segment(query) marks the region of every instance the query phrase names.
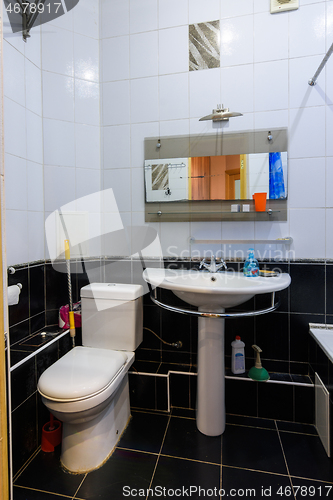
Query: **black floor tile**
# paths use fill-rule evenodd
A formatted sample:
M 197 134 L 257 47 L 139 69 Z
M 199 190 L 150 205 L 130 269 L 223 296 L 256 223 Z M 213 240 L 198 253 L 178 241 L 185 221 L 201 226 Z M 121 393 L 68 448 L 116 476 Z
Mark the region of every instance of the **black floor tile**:
M 163 440 L 169 417 L 168 415 L 155 414 L 146 412 L 142 412 L 132 411 L 132 417 L 128 425 L 117 446 L 119 448 L 123 448 L 148 452 L 153 453 L 159 453 Z
M 226 414 L 226 421 L 228 424 L 239 425 L 250 427 L 261 428 L 276 430 L 275 422 L 274 420 L 258 418 L 254 417 L 247 417 L 240 415 L 234 415 Z
M 150 361 L 145 361 L 135 360 L 135 361 L 131 368 L 131 371 L 142 373 L 157 373 L 158 370 L 161 363 L 160 362 Z
M 62 495 L 73 496 L 78 488 L 85 474 L 71 474 L 63 470 L 60 463 L 60 450 L 56 449 L 54 453 L 48 453 L 40 451 L 28 466 L 17 479 L 15 482 L 16 485 L 32 488 Z
M 333 487 L 332 483 L 327 483 L 318 481 L 314 481 L 303 479 L 293 478 L 292 476 L 291 480 L 294 488 L 295 495 L 297 499 L 311 498 L 318 499 L 326 498 L 330 499 L 333 495 Z
M 310 435 L 281 432 L 280 435 L 289 470 L 291 476 L 295 476 L 310 479 L 314 479 L 322 481 L 332 481 L 333 475 L 333 462 L 327 455 L 319 437 Z
M 120 449 L 116 449 L 110 459 L 99 469 L 88 474 L 78 492 L 76 496 L 81 499 L 105 500 L 126 498 L 124 497 L 133 498 L 139 495 L 139 490 L 147 490 L 149 487 L 157 459 L 157 455 L 152 454 Z
M 219 500 L 219 496 L 211 496 L 210 491 L 215 489 L 218 492 L 220 488 L 220 466 L 216 465 L 181 459 L 161 456 L 159 459 L 151 488 L 152 492 L 149 497 L 155 498 L 160 491 L 165 495 L 161 498 L 190 498 L 194 500 L 211 497 Z M 205 496 L 203 490 L 208 493 Z
M 190 372 L 191 367 L 192 366 L 188 364 L 184 364 L 168 363 L 165 362 L 161 363 L 158 369 L 158 373 L 163 374 L 168 374 L 169 371 L 186 372 Z
M 222 469 L 222 486 L 224 497 L 247 498 L 269 498 L 273 500 L 292 498 L 291 491 L 291 483 L 289 477 L 283 475 L 266 473 L 223 466 Z
M 287 471 L 277 431 L 266 429 L 262 429 L 231 425 L 227 425 L 222 438 L 222 464 L 230 466 L 282 474 L 287 474 Z
M 277 421 L 277 426 L 279 431 L 291 432 L 295 433 L 306 434 L 317 435 L 317 432 L 315 426 L 310 424 L 305 424 L 293 422 L 289 422 Z
M 196 418 L 196 412 L 194 409 L 182 408 L 177 407 L 173 407 L 172 410 L 172 416 L 187 418 L 194 419 Z
M 195 420 L 183 418 L 171 417 L 171 418 L 161 453 L 165 455 L 190 459 L 217 464 L 221 464 L 221 436 L 213 437 L 204 435 L 197 429 Z
M 14 486 L 13 491 L 13 500 L 61 500 L 72 499 L 71 496 L 58 495 L 43 491 L 40 491 L 32 489 L 28 489 L 16 486 Z

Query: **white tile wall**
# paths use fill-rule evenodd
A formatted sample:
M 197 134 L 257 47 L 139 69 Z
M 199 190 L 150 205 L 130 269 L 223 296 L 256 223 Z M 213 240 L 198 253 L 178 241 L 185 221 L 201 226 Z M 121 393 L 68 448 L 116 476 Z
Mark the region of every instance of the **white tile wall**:
M 13 37 L 6 31 L 8 37 L 4 44 L 5 108 L 5 141 L 7 254 L 7 264 L 12 265 L 46 258 L 49 254 L 44 244 L 45 238 L 44 220 L 50 212 L 75 199 L 77 195 L 101 188 L 100 166 L 100 140 L 99 33 L 99 0 L 81 0 L 73 10 L 51 23 L 32 29 L 30 38 L 25 44 L 20 36 Z
M 301 258 L 316 259 L 325 257 L 325 225 L 325 209 L 322 209 L 294 209 L 289 211 L 290 223 L 290 233 L 294 240 L 290 250 L 294 250 L 296 258 Z
M 13 265 L 26 262 L 29 258 L 29 253 L 27 252 L 28 232 L 28 211 L 12 210 L 6 210 L 6 243 L 7 265 Z
M 28 160 L 42 164 L 43 162 L 43 124 L 42 117 L 33 113 L 27 109 L 26 112 L 26 156 Z
M 289 12 L 289 56 L 291 58 L 325 53 L 325 6 L 325 2 L 320 2 L 322 3 L 315 4 L 303 5 L 300 9 Z
M 3 83 L 4 93 L 7 97 L 16 102 L 22 106 L 25 106 L 25 89 L 24 58 L 23 54 L 10 45 L 6 43 L 6 51 L 4 51 L 4 66 L 8 67 L 8 71 L 4 72 L 4 81 Z
M 114 193 L 115 198 L 118 208 L 120 212 L 131 212 L 131 170 L 128 168 L 122 168 L 120 169 L 109 169 L 104 171 L 104 189 L 112 188 Z
M 130 78 L 138 78 L 154 76 L 158 74 L 158 31 L 150 31 L 143 33 L 135 34 L 130 36 Z
M 228 66 L 232 66 L 242 64 L 253 63 L 254 51 L 253 16 L 241 16 L 222 20 L 220 24 L 221 34 L 221 67 Z
M 129 79 L 129 73 L 129 36 L 120 36 L 118 37 L 102 39 L 101 46 L 102 57 L 101 60 L 101 70 L 103 83 L 104 82 Z
M 255 111 L 264 111 L 270 108 L 271 110 L 286 109 L 288 108 L 288 60 L 281 60 L 279 61 L 275 61 L 260 63 L 256 64 L 254 68 L 254 107 Z
M 73 122 L 74 120 L 74 79 L 63 75 L 47 72 L 43 72 L 43 117 L 48 118 Z
M 211 70 L 193 71 L 189 72 L 189 89 L 190 111 L 190 117 L 197 118 L 210 114 L 217 104 L 221 102 L 221 78 L 219 69 L 209 69 Z M 201 125 L 207 126 L 207 122 Z
M 168 74 L 189 71 L 189 60 L 188 25 L 177 27 L 159 30 L 159 74 Z
M 103 125 L 120 125 L 130 123 L 130 85 L 128 80 L 126 81 L 112 82 L 103 84 Z
M 188 73 L 179 73 L 177 74 L 167 75 L 159 77 L 159 96 L 160 120 L 169 120 L 184 119 L 189 116 L 189 80 Z
M 104 169 L 124 167 L 130 168 L 131 164 L 130 156 L 131 158 L 130 137 L 130 125 L 120 125 L 116 126 L 103 127 L 104 160 Z
M 230 110 L 237 111 L 241 111 L 242 113 L 253 112 L 254 110 L 254 64 L 245 64 L 247 65 L 232 66 L 225 68 L 221 68 L 221 95 L 222 103 L 226 103 L 226 105 Z
M 333 208 L 333 157 L 327 157 L 326 160 L 326 207 L 329 208 Z
M 183 25 L 188 26 L 188 11 L 189 7 L 188 4 L 188 0 L 159 0 L 159 29 L 178 26 Z
M 157 121 L 159 118 L 158 93 L 159 95 L 158 77 L 151 77 L 149 78 L 131 79 L 130 90 L 130 97 L 131 119 L 131 123 L 139 123 L 153 121 Z M 130 123 L 128 121 L 121 123 Z
M 99 126 L 100 116 L 99 107 L 100 87 L 99 83 L 76 79 L 74 84 L 75 92 L 75 101 L 74 105 L 75 121 L 77 123 Z
M 129 8 L 130 0 L 113 0 L 111 3 L 110 0 L 101 0 L 100 6 L 101 12 L 100 18 L 101 20 L 101 38 L 106 38 L 123 35 L 129 35 Z
M 216 20 L 220 18 L 220 0 L 206 0 L 204 3 L 200 0 L 191 0 L 189 3 L 189 24 L 197 23 Z
M 129 0 L 130 16 L 130 33 L 135 33 L 149 31 L 157 29 L 158 25 L 158 0 L 140 0 L 140 3 L 136 0 Z
M 254 62 L 260 62 L 284 59 L 288 59 L 288 14 L 283 12 L 275 16 L 270 14 L 269 12 L 262 12 L 254 16 Z
M 4 101 L 4 115 L 5 123 L 4 132 L 5 152 L 18 156 L 22 158 L 26 158 L 26 109 L 5 96 Z
M 44 168 L 44 185 L 45 207 L 45 212 L 51 212 L 70 202 L 76 198 L 75 179 L 75 167 L 51 166 L 46 165 Z
M 28 191 L 27 190 L 27 160 L 10 154 L 5 154 L 5 174 L 6 178 L 5 189 L 5 203 L 6 209 L 17 210 L 27 210 Z
M 100 0 L 80 0 L 79 5 L 73 9 L 74 31 L 75 33 L 79 33 L 88 37 L 92 38 L 99 39 L 99 8 Z
M 27 193 L 28 211 L 43 212 L 44 208 L 44 189 L 43 169 L 43 165 L 27 161 Z
M 159 232 L 165 254 L 170 253 L 170 244 L 178 256 L 189 251 L 188 237 L 192 234 L 211 234 L 210 238 L 278 237 L 291 235 L 294 239 L 292 250 L 298 258 L 333 258 L 330 241 L 333 200 L 330 187 L 333 181 L 333 93 L 332 88 L 333 66 L 329 60 L 316 85 L 310 88 L 308 82 L 332 42 L 333 24 L 333 0 L 302 0 L 299 10 L 271 15 L 268 0 L 141 0 L 80 0 L 79 4 L 67 15 L 50 24 L 34 29 L 27 44 L 5 32 L 4 51 L 5 110 L 5 140 L 6 162 L 13 167 L 6 187 L 9 199 L 7 223 L 8 231 L 7 240 L 8 260 L 12 265 L 44 253 L 41 237 L 36 252 L 22 243 L 38 238 L 32 227 L 34 221 L 39 228 L 43 216 L 88 189 L 96 189 L 102 177 L 106 187 L 112 187 L 125 224 L 144 225 L 144 201 L 142 168 L 144 157 L 143 141 L 145 137 L 273 128 L 287 126 L 289 131 L 289 200 L 288 221 L 284 223 L 217 224 L 199 223 L 161 223 L 153 225 Z M 221 27 L 221 68 L 188 72 L 188 24 L 218 19 Z M 220 102 L 244 115 L 223 125 L 197 121 L 199 117 L 209 113 Z M 12 186 L 24 163 L 27 177 L 25 196 L 20 196 Z M 123 244 L 114 249 L 127 254 L 130 250 Z
M 42 66 L 44 70 L 70 76 L 74 76 L 74 32 L 66 30 L 53 25 L 46 24 L 42 26 Z
M 40 116 L 42 115 L 42 77 L 40 69 L 36 65 L 32 63 L 27 59 L 25 59 L 25 80 L 26 102 L 26 108 Z
M 74 73 L 75 77 L 90 81 L 99 82 L 99 41 L 80 34 L 74 34 Z
M 75 163 L 77 168 L 84 168 L 93 169 L 99 172 L 100 170 L 100 131 L 99 127 L 82 124 L 75 124 L 75 151 L 76 159 Z
M 45 252 L 44 249 L 44 216 L 43 212 L 37 212 L 29 211 L 28 214 L 28 262 L 36 261 L 44 259 Z
M 289 177 L 288 192 L 290 200 L 289 205 L 290 208 L 325 208 L 325 189 L 326 185 L 325 172 L 325 160 L 324 156 L 319 158 L 315 158 L 289 159 Z
M 235 0 L 231 2 L 227 0 L 221 0 L 221 18 L 228 18 L 243 15 L 248 15 L 253 13 L 254 4 L 257 1 L 249 0 Z
M 75 167 L 75 128 L 73 122 L 66 122 L 58 120 L 44 119 L 43 121 L 44 131 L 44 163 L 48 165 L 70 166 Z
M 289 137 L 290 141 L 289 152 L 290 158 L 301 158 L 325 156 L 325 106 L 320 106 L 318 107 L 304 108 L 290 109 L 289 115 L 290 119 L 289 132 Z

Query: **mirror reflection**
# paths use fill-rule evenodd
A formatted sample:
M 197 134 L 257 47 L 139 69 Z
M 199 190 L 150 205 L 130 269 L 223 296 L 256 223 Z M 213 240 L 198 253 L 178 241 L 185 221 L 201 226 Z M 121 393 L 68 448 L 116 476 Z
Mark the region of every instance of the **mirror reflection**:
M 287 195 L 287 151 L 248 154 L 238 154 L 219 156 L 209 156 L 185 158 L 173 158 L 145 160 L 145 180 L 146 202 L 159 202 L 197 200 L 226 200 L 251 199 L 255 192 L 267 192 L 267 199 L 285 199 Z

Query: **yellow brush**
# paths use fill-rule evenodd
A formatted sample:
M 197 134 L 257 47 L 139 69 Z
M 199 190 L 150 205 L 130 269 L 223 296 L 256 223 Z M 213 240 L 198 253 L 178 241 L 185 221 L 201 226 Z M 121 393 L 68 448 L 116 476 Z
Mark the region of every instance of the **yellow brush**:
M 69 240 L 65 240 L 65 254 L 67 273 L 68 280 L 69 302 L 69 317 L 70 333 L 70 337 L 72 338 L 73 348 L 75 345 L 75 334 L 76 336 L 75 327 L 75 323 L 73 307 L 72 294 L 71 284 L 70 265 L 70 253 Z

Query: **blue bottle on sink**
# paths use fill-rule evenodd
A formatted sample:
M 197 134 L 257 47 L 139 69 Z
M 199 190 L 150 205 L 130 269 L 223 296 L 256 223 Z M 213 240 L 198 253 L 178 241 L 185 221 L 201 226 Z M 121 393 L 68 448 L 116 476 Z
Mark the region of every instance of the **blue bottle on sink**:
M 254 256 L 254 249 L 250 248 L 248 251 L 248 256 L 244 264 L 243 271 L 244 276 L 251 277 L 255 277 L 259 275 L 259 264 L 257 260 Z

